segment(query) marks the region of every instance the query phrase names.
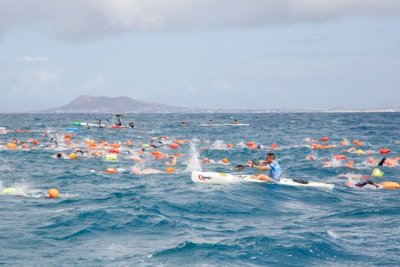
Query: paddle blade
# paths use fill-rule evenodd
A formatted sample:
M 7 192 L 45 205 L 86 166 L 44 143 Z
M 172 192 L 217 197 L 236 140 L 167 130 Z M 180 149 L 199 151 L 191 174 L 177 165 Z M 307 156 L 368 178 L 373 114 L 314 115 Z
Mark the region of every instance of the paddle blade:
M 235 168 L 236 171 L 241 171 L 247 166 L 241 165 L 237 165 Z

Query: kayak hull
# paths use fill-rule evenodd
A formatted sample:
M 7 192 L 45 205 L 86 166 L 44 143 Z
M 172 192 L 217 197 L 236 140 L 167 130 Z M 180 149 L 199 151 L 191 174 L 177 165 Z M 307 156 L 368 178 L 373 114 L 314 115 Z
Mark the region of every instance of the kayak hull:
M 129 129 L 134 127 L 124 125 L 120 126 L 116 125 L 112 125 L 110 126 L 103 124 L 99 124 L 83 122 L 75 122 L 72 124 L 76 126 L 91 127 L 103 128 L 120 129 Z
M 234 175 L 226 173 L 208 172 L 200 172 L 196 171 L 192 173 L 191 178 L 193 182 L 197 183 L 218 184 L 224 184 L 239 183 L 248 182 L 265 183 L 265 181 L 255 180 L 257 179 L 252 179 L 252 175 Z M 315 182 L 299 183 L 292 179 L 288 178 L 282 178 L 276 184 L 288 186 L 303 187 L 310 187 L 324 189 L 328 189 L 330 190 L 334 188 L 333 184 L 324 183 L 320 182 Z

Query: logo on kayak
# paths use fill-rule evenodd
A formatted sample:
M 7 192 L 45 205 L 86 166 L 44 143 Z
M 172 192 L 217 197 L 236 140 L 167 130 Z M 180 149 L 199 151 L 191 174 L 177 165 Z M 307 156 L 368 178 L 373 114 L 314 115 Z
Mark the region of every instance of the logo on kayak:
M 208 176 L 198 175 L 198 179 L 202 181 L 208 180 L 212 180 L 212 177 Z

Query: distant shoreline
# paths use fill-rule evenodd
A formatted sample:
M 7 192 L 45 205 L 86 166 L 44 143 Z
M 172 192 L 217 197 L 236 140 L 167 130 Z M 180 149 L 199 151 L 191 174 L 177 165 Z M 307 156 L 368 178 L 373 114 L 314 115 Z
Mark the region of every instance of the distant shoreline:
M 226 110 L 204 111 L 170 112 L 121 112 L 127 114 L 268 114 L 272 113 L 279 114 L 285 114 L 312 113 L 319 114 L 342 113 L 400 113 L 400 109 L 379 109 L 375 110 L 247 110 Z M 112 112 L 80 111 L 60 111 L 56 112 L 36 111 L 0 111 L 0 114 L 84 114 L 113 114 Z

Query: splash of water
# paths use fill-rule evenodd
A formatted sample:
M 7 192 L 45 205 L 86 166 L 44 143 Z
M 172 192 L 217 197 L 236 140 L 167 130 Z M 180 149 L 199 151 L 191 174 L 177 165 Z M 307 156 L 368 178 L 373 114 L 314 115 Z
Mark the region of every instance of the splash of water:
M 226 145 L 224 142 L 225 141 L 220 140 L 216 140 L 212 145 L 210 148 L 210 149 L 217 150 L 227 150 L 227 146 Z
M 200 171 L 202 170 L 200 157 L 196 147 L 196 144 L 193 142 L 191 142 L 190 151 L 190 157 L 187 166 L 186 171 L 189 172 L 196 171 Z

